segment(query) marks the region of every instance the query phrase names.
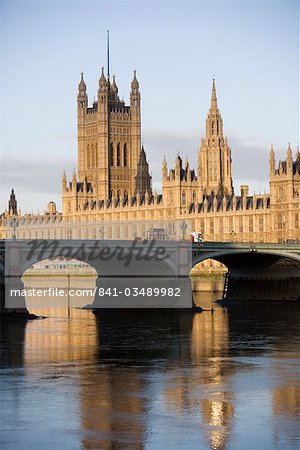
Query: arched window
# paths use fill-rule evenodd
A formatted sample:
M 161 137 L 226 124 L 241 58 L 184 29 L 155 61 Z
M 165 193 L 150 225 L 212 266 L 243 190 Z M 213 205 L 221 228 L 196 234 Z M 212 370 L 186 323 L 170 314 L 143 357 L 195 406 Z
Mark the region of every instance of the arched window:
M 285 200 L 285 191 L 284 187 L 279 187 L 278 190 L 278 200 Z
M 125 142 L 124 146 L 123 161 L 123 166 L 126 167 L 127 167 L 127 162 L 128 164 L 127 158 L 128 160 L 127 149 L 127 145 Z
M 186 194 L 184 190 L 182 193 L 182 205 L 186 205 Z
M 194 190 L 192 196 L 193 202 L 197 201 L 196 200 L 196 193 Z
M 90 146 L 88 143 L 87 148 L 87 168 L 91 167 L 90 166 Z
M 95 157 L 94 148 L 94 144 L 91 144 L 91 148 L 90 163 L 90 167 L 94 168 L 95 166 Z
M 117 147 L 117 166 L 120 166 L 121 164 L 121 160 L 120 149 L 120 145 L 118 142 Z
M 95 167 L 98 167 L 98 143 L 96 143 L 95 146 Z
M 113 143 L 111 143 L 110 146 L 109 158 L 110 162 L 110 166 L 114 166 L 114 154 Z

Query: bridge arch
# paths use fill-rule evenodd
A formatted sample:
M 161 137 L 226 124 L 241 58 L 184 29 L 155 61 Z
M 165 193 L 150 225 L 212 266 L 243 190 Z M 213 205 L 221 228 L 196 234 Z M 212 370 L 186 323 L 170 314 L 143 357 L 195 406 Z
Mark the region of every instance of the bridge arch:
M 26 307 L 29 312 L 39 315 L 49 315 L 66 314 L 67 309 L 83 307 L 93 302 L 96 283 L 98 276 L 97 271 L 89 264 L 76 259 L 59 257 L 57 258 L 47 258 L 39 261 L 26 268 L 21 277 L 25 292 L 26 290 L 25 303 Z M 40 297 L 38 291 L 43 293 Z
M 199 251 L 194 254 L 192 264 L 194 265 L 209 258 L 212 258 L 224 264 L 229 270 L 226 290 L 227 300 L 281 300 L 300 301 L 300 255 L 296 253 L 291 253 L 286 250 L 279 251 L 261 250 L 250 245 L 249 249 L 243 248 L 239 249 L 235 248 L 216 249 L 216 251 Z
M 276 264 L 277 267 L 284 267 L 288 266 L 293 267 L 298 267 L 300 272 L 300 255 L 280 251 L 272 251 L 274 252 L 252 249 L 247 250 L 243 249 L 229 249 L 217 251 L 203 252 L 193 257 L 192 262 L 193 267 L 200 262 L 209 259 L 213 259 L 219 261 L 230 269 L 230 267 L 235 267 L 237 264 L 241 266 L 252 268 L 254 263 L 258 264 L 260 262 L 262 266 L 267 267 L 267 266 Z

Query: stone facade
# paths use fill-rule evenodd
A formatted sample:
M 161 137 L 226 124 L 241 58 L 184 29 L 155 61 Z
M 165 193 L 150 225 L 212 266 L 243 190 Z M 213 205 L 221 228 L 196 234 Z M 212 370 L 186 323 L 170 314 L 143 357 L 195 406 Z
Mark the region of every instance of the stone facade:
M 213 79 L 210 108 L 206 121 L 206 135 L 199 148 L 197 172 L 191 169 L 188 160 L 184 163 L 178 154 L 175 159 L 175 168 L 168 169 L 165 157 L 162 164 L 162 195 L 152 191 L 148 165 L 145 151 L 141 143 L 141 100 L 138 81 L 135 73 L 131 84 L 130 105 L 119 99 L 115 76 L 112 82 L 102 71 L 99 81 L 98 98 L 89 108 L 86 86 L 82 74 L 78 89 L 77 103 L 78 123 L 78 172 L 74 172 L 69 182 L 64 171 L 62 181 L 62 212 L 58 212 L 51 201 L 43 215 L 24 214 L 18 213 L 15 197 L 11 197 L 8 209 L 0 217 L 0 238 L 11 238 L 12 231 L 9 225 L 11 218 L 18 216 L 17 237 L 22 239 L 43 238 L 119 238 L 146 237 L 150 227 L 159 228 L 164 224 L 167 238 L 174 239 L 182 238 L 184 234 L 174 233 L 174 223 L 188 222 L 191 229 L 202 233 L 205 240 L 212 241 L 260 242 L 300 242 L 300 153 L 298 148 L 294 159 L 289 144 L 286 159 L 276 164 L 273 146 L 271 146 L 269 172 L 270 194 L 249 195 L 249 186 L 243 185 L 238 196 L 233 190 L 231 150 L 223 133 L 223 121 L 218 107 L 215 83 Z M 127 222 L 135 223 L 134 233 L 128 231 Z M 104 232 L 96 223 L 106 224 Z M 109 225 L 118 224 L 117 228 Z

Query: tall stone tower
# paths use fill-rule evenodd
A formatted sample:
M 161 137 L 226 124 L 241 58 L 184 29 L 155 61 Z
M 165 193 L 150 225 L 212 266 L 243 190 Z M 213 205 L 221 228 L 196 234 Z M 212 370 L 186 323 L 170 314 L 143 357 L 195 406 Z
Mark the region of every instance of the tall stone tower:
M 231 152 L 227 142 L 227 138 L 223 136 L 223 121 L 218 108 L 215 84 L 215 80 L 213 79 L 211 99 L 211 104 L 206 121 L 206 138 L 202 139 L 198 157 L 198 170 L 199 190 L 207 194 L 213 193 L 222 195 L 227 194 L 232 195 L 233 191 L 231 157 Z
M 285 160 L 279 161 L 276 167 L 275 153 L 273 146 L 271 146 L 269 164 L 270 196 L 272 215 L 272 222 L 271 226 L 272 230 L 271 236 L 273 240 L 278 240 L 280 243 L 287 239 L 293 241 L 295 237 L 296 230 L 300 229 L 300 215 L 299 211 L 300 201 L 300 155 L 299 148 L 297 148 L 295 161 L 293 158 L 292 150 L 289 143 L 287 150 Z
M 17 207 L 17 201 L 15 196 L 14 189 L 12 189 L 11 192 L 8 204 L 8 211 L 9 215 L 16 215 L 18 214 Z
M 105 77 L 103 67 L 99 81 L 98 100 L 93 102 L 92 106 L 88 108 L 88 98 L 82 73 L 78 88 L 77 105 L 78 137 L 78 182 L 84 182 L 85 178 L 92 183 L 94 195 L 99 199 L 105 199 L 115 196 L 133 196 L 136 190 L 136 178 L 141 149 L 141 116 L 139 83 L 135 71 L 131 85 L 130 100 L 130 106 L 125 105 L 124 101 L 119 98 L 115 75 L 111 83 L 109 74 Z
M 135 178 L 135 182 L 136 188 L 135 194 L 144 195 L 147 193 L 150 195 L 152 191 L 151 186 L 152 178 L 149 174 L 149 168 L 145 152 L 143 145 L 142 144 L 142 148 L 140 152 L 139 159 L 137 167 L 137 174 Z

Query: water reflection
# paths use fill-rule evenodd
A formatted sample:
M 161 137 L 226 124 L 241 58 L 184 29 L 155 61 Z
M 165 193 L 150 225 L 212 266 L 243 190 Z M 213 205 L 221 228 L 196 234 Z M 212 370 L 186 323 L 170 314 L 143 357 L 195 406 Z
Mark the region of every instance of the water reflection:
M 2 435 L 4 447 L 28 449 L 35 445 L 44 448 L 126 449 L 183 448 L 217 449 L 264 448 L 296 448 L 300 438 L 296 420 L 300 406 L 299 387 L 297 383 L 299 347 L 299 310 L 288 308 L 283 311 L 270 308 L 246 311 L 244 307 L 239 310 L 228 311 L 221 308 L 199 314 L 138 311 L 94 314 L 90 311 L 74 310 L 69 321 L 65 310 L 53 312 L 53 316 L 43 320 L 29 321 L 26 326 L 8 322 L 1 328 L 2 342 L 2 369 L 3 400 L 7 406 Z

